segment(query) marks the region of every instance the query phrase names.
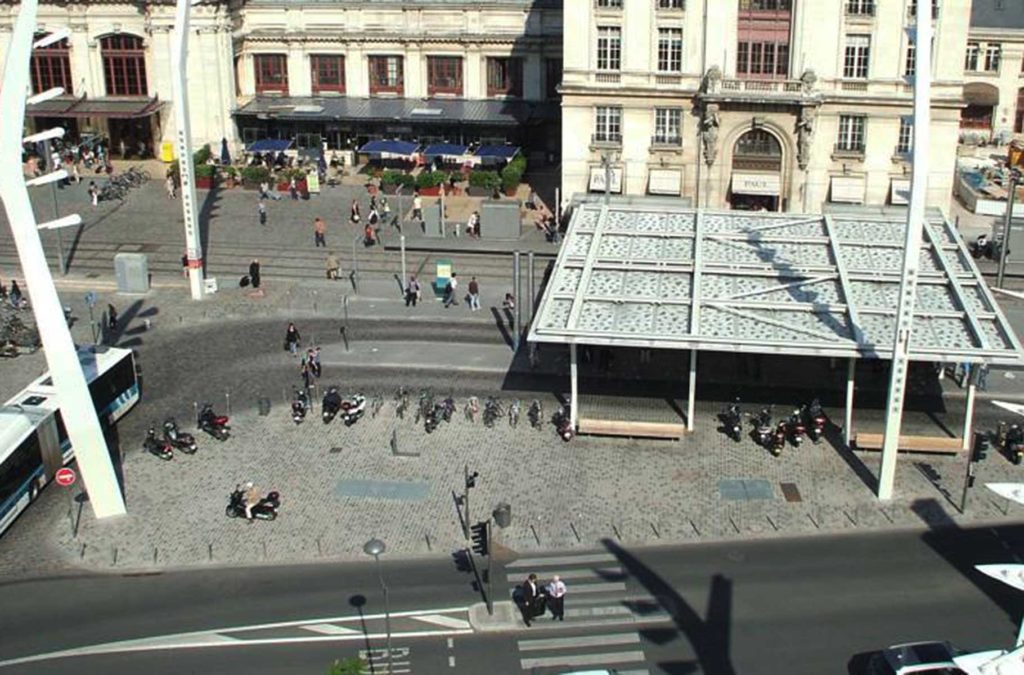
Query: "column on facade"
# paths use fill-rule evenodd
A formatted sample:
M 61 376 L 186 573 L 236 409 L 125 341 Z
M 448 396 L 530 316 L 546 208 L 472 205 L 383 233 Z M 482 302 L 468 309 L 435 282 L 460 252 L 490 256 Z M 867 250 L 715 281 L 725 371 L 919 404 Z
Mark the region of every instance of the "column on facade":
M 404 98 L 425 98 L 427 94 L 427 60 L 423 53 L 420 45 L 411 43 L 406 48 L 404 52 Z
M 531 49 L 526 55 L 523 61 L 523 98 L 527 100 L 542 100 L 544 92 L 542 88 L 544 83 L 544 63 L 538 49 Z
M 303 43 L 298 41 L 289 41 L 287 46 L 288 92 L 290 96 L 310 96 L 312 91 L 310 63 Z
M 369 95 L 369 82 L 367 54 L 362 43 L 348 43 L 345 53 L 346 85 L 346 96 L 351 97 L 365 97 Z
M 485 58 L 481 52 L 479 44 L 473 43 L 466 46 L 464 68 L 464 89 L 465 97 L 469 99 L 486 99 L 486 85 Z

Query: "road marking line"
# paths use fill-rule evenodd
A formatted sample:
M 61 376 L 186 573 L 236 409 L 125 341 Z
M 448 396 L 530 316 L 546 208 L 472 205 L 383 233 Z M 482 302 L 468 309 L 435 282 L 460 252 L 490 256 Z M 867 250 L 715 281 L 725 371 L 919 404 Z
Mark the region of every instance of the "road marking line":
M 449 655 L 448 660 L 449 667 L 454 668 L 456 663 L 454 655 Z
M 454 639 L 450 637 L 447 640 L 447 648 L 452 649 L 454 645 Z
M 507 564 L 505 568 L 546 567 L 555 565 L 574 564 L 584 564 L 606 562 L 616 562 L 619 560 L 612 554 L 578 554 L 580 555 L 559 556 L 555 556 L 543 558 L 525 558 L 517 560 Z
M 469 621 L 447 616 L 434 614 L 409 617 L 413 620 L 449 628 L 464 629 L 468 629 L 472 627 Z
M 626 584 L 622 582 L 601 582 L 603 583 L 575 584 L 568 587 L 570 594 L 577 594 L 626 591 Z
M 519 651 L 528 651 L 563 648 L 588 647 L 607 645 L 638 644 L 642 641 L 638 633 L 628 633 L 576 636 L 561 638 L 554 638 L 523 640 L 518 642 Z
M 567 609 L 564 614 L 568 617 L 582 617 L 601 616 L 624 615 L 632 615 L 635 613 L 630 608 L 622 606 L 597 606 L 593 607 L 571 609 Z
M 327 635 L 340 635 L 361 634 L 361 630 L 347 628 L 331 624 L 311 624 L 301 626 L 302 629 Z
M 598 665 L 618 663 L 643 662 L 646 658 L 643 651 L 630 651 L 599 654 L 565 655 L 546 657 L 521 659 L 521 666 L 523 670 L 538 668 L 562 666 L 571 666 Z

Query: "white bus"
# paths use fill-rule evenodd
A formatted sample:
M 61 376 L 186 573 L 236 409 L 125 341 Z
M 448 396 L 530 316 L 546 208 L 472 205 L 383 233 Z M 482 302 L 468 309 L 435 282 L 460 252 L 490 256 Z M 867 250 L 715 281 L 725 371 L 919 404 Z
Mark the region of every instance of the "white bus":
M 74 452 L 64 426 L 52 381 L 48 373 L 36 380 L 0 408 L 0 536 L 19 514 L 31 503 L 60 467 L 73 461 Z M 101 425 L 112 424 L 128 412 L 139 400 L 140 392 L 134 353 L 127 349 L 88 346 L 79 348 L 78 353 Z

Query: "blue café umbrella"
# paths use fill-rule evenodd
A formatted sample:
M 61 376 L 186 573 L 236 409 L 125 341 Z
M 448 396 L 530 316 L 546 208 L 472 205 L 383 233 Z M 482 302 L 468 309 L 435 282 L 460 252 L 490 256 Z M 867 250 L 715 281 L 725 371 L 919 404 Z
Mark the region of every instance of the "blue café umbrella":
M 220 157 L 221 164 L 226 165 L 231 165 L 231 158 L 226 138 L 222 138 L 221 150 Z

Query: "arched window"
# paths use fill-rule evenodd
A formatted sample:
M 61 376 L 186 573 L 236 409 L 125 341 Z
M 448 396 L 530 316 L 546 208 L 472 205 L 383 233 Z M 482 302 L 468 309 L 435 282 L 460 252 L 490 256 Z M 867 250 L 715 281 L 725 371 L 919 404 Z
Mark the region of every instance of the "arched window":
M 31 61 L 31 81 L 33 93 L 39 93 L 57 87 L 63 87 L 67 94 L 73 93 L 68 41 L 66 38 L 47 46 L 34 49 Z M 44 38 L 46 34 L 39 34 L 34 38 L 38 40 Z
M 100 39 L 101 51 L 107 96 L 148 96 L 148 89 L 146 77 L 145 56 L 142 38 L 126 34 L 107 35 Z
M 733 155 L 733 165 L 734 169 L 773 171 L 781 169 L 782 151 L 781 145 L 775 136 L 763 129 L 754 129 L 742 135 L 736 142 Z

